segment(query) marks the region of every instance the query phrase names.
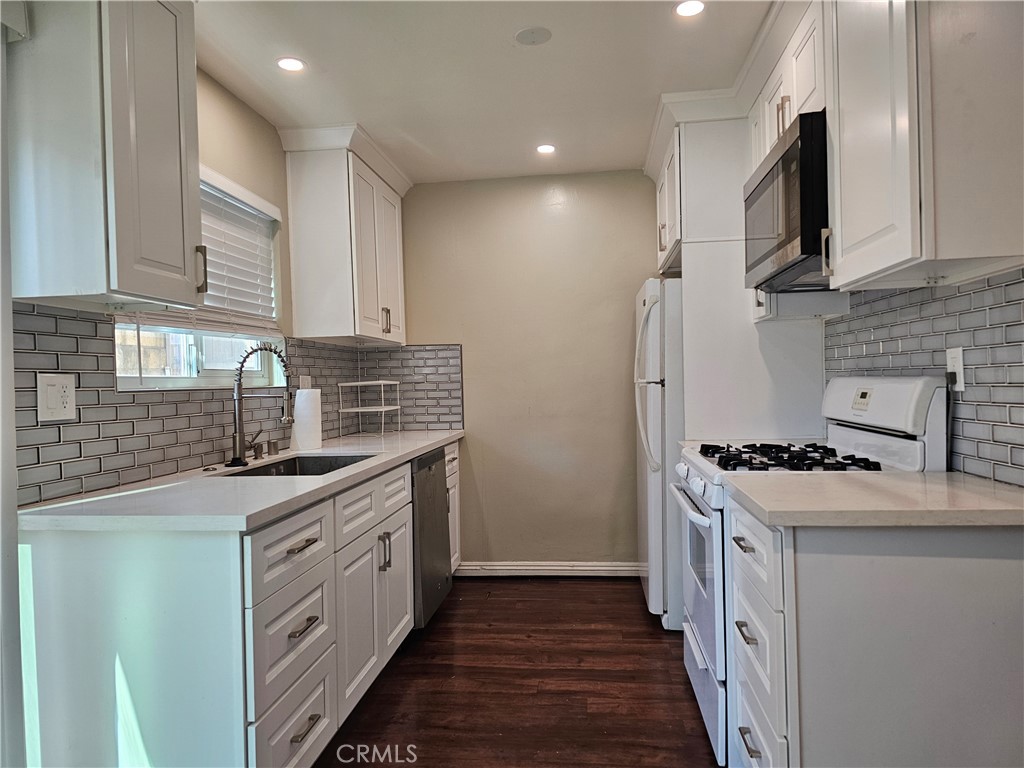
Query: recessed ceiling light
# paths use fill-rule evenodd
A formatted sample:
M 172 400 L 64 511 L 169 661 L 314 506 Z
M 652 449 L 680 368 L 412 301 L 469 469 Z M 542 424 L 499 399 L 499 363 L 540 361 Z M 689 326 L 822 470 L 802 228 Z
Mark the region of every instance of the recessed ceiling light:
M 515 40 L 520 44 L 526 46 L 536 46 L 541 45 L 547 42 L 551 39 L 552 35 L 551 31 L 543 27 L 531 27 L 520 30 L 516 35 Z
M 675 11 L 678 15 L 686 17 L 694 16 L 702 12 L 704 8 L 704 3 L 699 0 L 686 0 L 676 6 Z
M 537 147 L 537 152 L 541 154 L 551 154 L 555 152 L 555 146 L 548 144 L 542 144 Z
M 290 57 L 282 57 L 277 60 L 277 65 L 282 69 L 288 71 L 295 72 L 303 70 L 306 66 L 304 62 L 296 58 Z

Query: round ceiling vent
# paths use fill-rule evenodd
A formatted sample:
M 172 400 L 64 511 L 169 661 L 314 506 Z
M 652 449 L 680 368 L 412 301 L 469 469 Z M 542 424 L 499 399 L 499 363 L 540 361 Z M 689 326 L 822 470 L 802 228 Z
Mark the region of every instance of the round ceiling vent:
M 515 36 L 516 43 L 526 46 L 538 46 L 546 43 L 551 39 L 552 35 L 551 31 L 543 27 L 530 27 L 519 31 Z

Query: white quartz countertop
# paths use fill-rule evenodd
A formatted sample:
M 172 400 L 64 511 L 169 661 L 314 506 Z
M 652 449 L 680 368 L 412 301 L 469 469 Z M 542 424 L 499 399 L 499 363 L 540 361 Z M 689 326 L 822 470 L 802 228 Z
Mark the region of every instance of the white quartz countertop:
M 25 508 L 19 511 L 19 530 L 133 531 L 150 530 L 187 531 L 249 531 L 263 526 L 282 516 L 334 495 L 424 454 L 460 439 L 465 434 L 463 430 L 386 433 L 382 436 L 356 435 L 325 441 L 321 450 L 282 451 L 279 455 L 248 463 L 250 468 L 296 455 L 375 454 L 371 458 L 320 476 L 262 476 L 231 477 L 231 471 L 219 465 L 216 472 L 191 471 L 62 501 Z
M 1024 489 L 955 472 L 894 472 L 856 472 L 845 473 L 815 472 L 728 473 L 723 475 L 731 498 L 768 526 L 1024 526 Z

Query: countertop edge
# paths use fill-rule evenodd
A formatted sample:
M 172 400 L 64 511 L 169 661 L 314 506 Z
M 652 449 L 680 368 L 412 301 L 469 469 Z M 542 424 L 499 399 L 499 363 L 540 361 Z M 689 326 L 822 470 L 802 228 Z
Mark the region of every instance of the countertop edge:
M 915 510 L 913 519 L 903 518 L 897 510 L 866 510 L 862 508 L 831 509 L 818 512 L 794 509 L 776 509 L 769 511 L 748 493 L 734 485 L 726 474 L 725 483 L 728 495 L 761 523 L 770 527 L 824 527 L 845 528 L 880 527 L 1024 527 L 1024 508 L 1019 510 L 1002 508 L 981 508 L 950 510 Z M 927 515 L 927 520 L 920 520 L 921 515 Z
M 60 511 L 75 503 L 74 499 L 57 499 L 50 505 L 34 506 L 18 511 L 18 529 L 24 532 L 55 532 L 59 531 L 102 532 L 229 532 L 237 534 L 253 532 L 282 518 L 361 484 L 417 457 L 459 441 L 465 437 L 465 430 L 450 430 L 420 445 L 390 454 L 385 450 L 381 455 L 386 457 L 367 467 L 354 466 L 354 471 L 309 490 L 299 492 L 283 501 L 243 514 L 207 515 L 145 515 L 89 513 Z M 170 486 L 230 482 L 230 477 L 219 478 L 195 476 L 185 478 L 170 475 L 163 484 L 146 488 L 147 493 L 159 493 Z M 83 499 L 79 503 L 94 504 L 119 493 L 114 490 L 97 498 Z M 288 450 L 268 459 L 278 460 L 287 456 L 311 453 L 303 450 Z M 335 450 L 352 452 L 342 445 Z M 329 453 L 331 449 L 324 447 L 320 452 Z

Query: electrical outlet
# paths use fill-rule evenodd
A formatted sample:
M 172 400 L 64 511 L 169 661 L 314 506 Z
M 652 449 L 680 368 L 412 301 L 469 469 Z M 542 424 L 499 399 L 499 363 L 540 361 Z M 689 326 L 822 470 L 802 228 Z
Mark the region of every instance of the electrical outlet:
M 299 389 L 309 389 L 312 387 L 310 375 L 299 375 Z
M 37 377 L 37 419 L 40 423 L 45 422 L 64 421 L 73 420 L 76 415 L 75 374 L 45 374 L 39 373 Z
M 956 380 L 952 390 L 959 392 L 965 392 L 963 354 L 963 347 L 946 349 L 946 370 L 955 374 Z

